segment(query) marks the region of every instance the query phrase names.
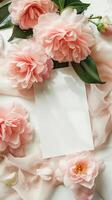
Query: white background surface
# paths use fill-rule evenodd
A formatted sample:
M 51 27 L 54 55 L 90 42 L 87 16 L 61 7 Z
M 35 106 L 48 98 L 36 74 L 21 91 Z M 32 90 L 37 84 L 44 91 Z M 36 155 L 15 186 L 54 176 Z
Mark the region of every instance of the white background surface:
M 105 148 L 101 150 L 97 153 L 97 156 L 105 160 L 106 160 L 106 167 L 104 171 L 99 177 L 97 181 L 97 193 L 95 198 L 93 199 L 96 200 L 112 200 L 112 148 Z M 103 15 L 108 14 L 112 15 L 112 0 L 84 0 L 84 2 L 91 2 L 91 5 L 87 12 L 89 16 L 89 14 Z M 67 189 L 61 186 L 61 187 L 56 190 L 53 197 L 52 196 L 52 200 L 74 200 L 72 193 Z M 27 105 L 27 106 L 31 113 L 32 113 L 31 106 L 33 109 L 33 103 L 31 103 L 32 105 L 29 104 L 24 101 L 25 105 Z M 10 30 L 6 31 L 2 32 L 4 36 L 9 38 L 8 34 L 9 36 L 10 34 Z M 30 105 L 31 107 L 28 106 Z

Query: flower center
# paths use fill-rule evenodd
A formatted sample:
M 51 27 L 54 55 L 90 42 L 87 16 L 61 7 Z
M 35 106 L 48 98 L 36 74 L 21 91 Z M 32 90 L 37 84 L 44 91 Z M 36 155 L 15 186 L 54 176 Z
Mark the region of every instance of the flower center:
M 17 72 L 21 74 L 22 75 L 26 75 L 27 73 L 27 75 L 31 74 L 37 65 L 35 61 L 33 60 L 34 59 L 29 56 L 25 57 L 26 58 L 23 57 L 16 60 L 16 64 Z
M 83 162 L 79 162 L 81 163 L 77 163 L 72 169 L 75 174 L 82 174 L 86 172 L 87 170 L 87 163 Z

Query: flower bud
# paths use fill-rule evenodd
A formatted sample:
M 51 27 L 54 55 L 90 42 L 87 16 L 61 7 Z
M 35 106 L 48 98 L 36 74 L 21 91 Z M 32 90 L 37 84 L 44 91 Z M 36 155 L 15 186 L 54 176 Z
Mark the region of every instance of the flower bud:
M 97 28 L 99 32 L 106 36 L 112 36 L 112 22 L 109 17 L 105 16 L 107 17 L 102 18 L 102 20 L 98 23 Z

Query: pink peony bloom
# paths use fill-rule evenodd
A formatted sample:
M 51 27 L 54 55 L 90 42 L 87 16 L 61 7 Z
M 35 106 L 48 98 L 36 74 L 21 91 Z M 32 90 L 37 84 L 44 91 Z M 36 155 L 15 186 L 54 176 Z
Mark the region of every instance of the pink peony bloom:
M 48 78 L 51 71 L 53 67 L 53 63 L 51 59 L 47 56 L 42 46 L 40 46 L 32 41 L 27 41 L 28 40 L 20 42 L 20 45 L 16 46 L 12 49 L 11 54 L 9 65 L 9 71 L 11 78 L 13 82 L 13 86 L 17 87 L 20 89 L 30 89 L 33 85 L 35 83 L 41 83 Z
M 46 53 L 52 58 L 60 62 L 73 61 L 80 63 L 80 61 L 86 59 L 86 58 L 91 52 L 91 48 L 94 42 L 94 37 L 93 37 L 91 28 L 89 27 L 87 18 L 84 17 L 84 15 L 77 15 L 76 10 L 71 9 L 73 8 L 67 8 L 69 9 L 65 9 L 62 13 L 61 16 L 55 13 L 48 13 L 40 17 L 39 20 L 38 26 L 34 26 L 34 36 L 37 40 L 39 39 L 42 43 L 46 50 Z
M 77 186 L 75 185 L 78 184 L 87 188 L 91 189 L 94 185 L 95 178 L 97 177 L 99 168 L 99 164 L 95 161 L 91 155 L 86 153 L 81 153 L 83 154 L 78 154 L 75 156 L 71 158 L 61 160 L 59 163 L 59 167 L 56 172 L 56 176 L 59 182 L 64 182 L 64 185 L 73 189 Z
M 32 136 L 31 131 L 32 133 L 31 127 L 28 121 L 28 114 L 27 112 L 21 105 L 17 104 L 13 104 L 10 106 L 0 107 L 0 152 L 3 152 L 7 150 L 8 152 L 15 153 L 15 151 L 19 149 L 20 147 L 25 145 L 25 144 L 31 140 Z
M 44 13 L 49 12 L 53 12 L 57 11 L 57 7 L 56 6 L 52 1 L 53 0 L 12 0 L 12 2 L 9 8 L 9 11 L 11 15 L 12 23 L 20 26 L 21 29 L 26 29 L 33 28 L 38 22 L 39 17 Z

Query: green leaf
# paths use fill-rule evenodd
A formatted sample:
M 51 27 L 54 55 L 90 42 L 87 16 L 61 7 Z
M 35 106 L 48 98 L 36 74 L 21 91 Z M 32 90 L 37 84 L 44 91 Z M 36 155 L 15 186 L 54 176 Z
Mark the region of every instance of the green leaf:
M 0 2 L 0 23 L 2 23 L 9 15 L 8 6 L 9 8 L 10 2 L 9 1 L 4 3 L 4 0 L 1 4 Z
M 59 0 L 59 4 L 60 10 L 63 10 L 64 8 L 65 0 Z
M 86 83 L 93 84 L 103 84 L 106 82 L 102 82 L 99 76 L 96 65 L 94 61 L 91 57 L 92 56 L 88 56 L 84 61 L 80 61 L 82 62 L 78 64 L 79 63 L 72 62 L 72 65 L 75 71 L 81 79 L 83 81 Z
M 62 68 L 69 67 L 69 66 L 68 62 L 59 63 L 58 61 L 54 61 L 53 59 L 54 67 L 53 69 L 57 69 Z
M 13 31 L 12 35 L 8 41 L 10 42 L 11 41 L 15 38 L 20 38 L 25 39 L 31 37 L 32 37 L 33 33 L 32 29 L 26 30 L 22 30 L 17 26 L 16 25 L 13 27 Z
M 10 16 L 8 16 L 0 25 L 0 29 L 3 29 L 12 27 L 13 25 L 11 21 Z
M 83 11 L 87 9 L 90 4 L 81 2 L 80 0 L 52 0 L 59 8 L 60 12 L 61 11 L 65 8 L 68 7 L 72 7 L 77 10 L 78 13 L 82 13 Z
M 52 0 L 58 7 L 59 5 L 59 4 L 58 0 Z
M 66 0 L 52 0 L 59 8 L 60 12 L 61 11 L 64 9 L 65 1 Z
M 88 8 L 90 4 L 81 2 L 80 0 L 65 0 L 65 7 L 72 7 L 77 10 L 78 13 L 81 13 Z

